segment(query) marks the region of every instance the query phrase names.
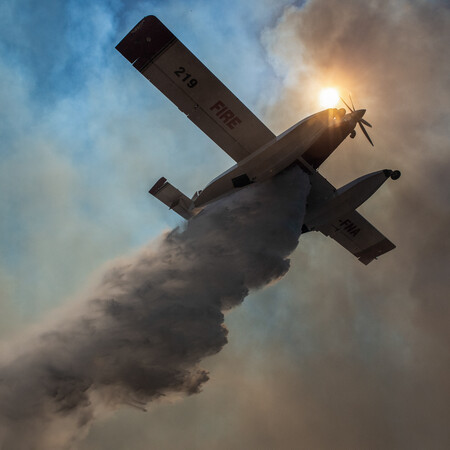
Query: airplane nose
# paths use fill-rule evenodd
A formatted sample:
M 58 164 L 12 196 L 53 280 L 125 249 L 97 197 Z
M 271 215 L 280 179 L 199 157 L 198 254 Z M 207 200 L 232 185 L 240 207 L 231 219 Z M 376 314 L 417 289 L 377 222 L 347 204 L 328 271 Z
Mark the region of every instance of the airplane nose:
M 357 110 L 352 113 L 353 117 L 357 120 L 355 121 L 360 121 L 364 115 L 366 111 L 366 109 L 359 109 L 361 110 Z

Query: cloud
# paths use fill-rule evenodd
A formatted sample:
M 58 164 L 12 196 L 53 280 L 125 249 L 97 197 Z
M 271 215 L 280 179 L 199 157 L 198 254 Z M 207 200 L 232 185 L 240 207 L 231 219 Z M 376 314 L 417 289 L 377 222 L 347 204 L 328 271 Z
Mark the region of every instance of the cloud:
M 97 422 L 80 448 L 180 448 L 228 448 L 244 444 L 249 448 L 287 448 L 294 446 L 346 448 L 365 447 L 374 442 L 385 448 L 448 448 L 449 388 L 447 275 L 449 211 L 448 206 L 449 89 L 447 48 L 449 24 L 448 1 L 333 1 L 313 0 L 282 10 L 284 4 L 251 2 L 209 11 L 199 2 L 189 11 L 177 2 L 153 3 L 106 3 L 109 7 L 93 7 L 73 20 L 70 8 L 22 2 L 2 3 L 2 105 L 2 143 L 1 236 L 2 319 L 4 334 L 13 332 L 9 318 L 41 315 L 70 295 L 100 263 L 141 243 L 161 229 L 162 223 L 176 224 L 176 216 L 148 200 L 146 192 L 152 180 L 164 174 L 185 192 L 194 190 L 229 161 L 186 120 L 148 85 L 112 48 L 142 16 L 156 11 L 178 36 L 252 108 L 264 112 L 264 122 L 278 133 L 318 108 L 316 92 L 324 84 L 338 84 L 342 91 L 351 90 L 357 106 L 366 108 L 376 149 L 371 151 L 360 134 L 340 147 L 320 170 L 338 186 L 364 173 L 387 167 L 403 171 L 400 181 L 384 186 L 360 211 L 397 245 L 397 249 L 365 268 L 336 244 L 317 234 L 304 235 L 284 282 L 267 289 L 227 316 L 230 345 L 203 364 L 214 378 L 201 395 L 173 405 L 162 404 L 145 414 L 122 411 L 107 422 Z M 25 187 L 23 181 L 36 163 L 39 171 Z M 75 58 L 67 39 L 83 43 Z M 82 57 L 81 49 L 87 53 L 91 42 L 98 58 Z M 215 46 L 203 36 L 215 34 Z M 59 423 L 57 429 L 71 429 L 67 423 Z M 11 163 L 4 155 L 14 153 Z M 34 219 L 41 225 L 34 232 Z M 178 163 L 184 171 L 173 170 Z
M 265 31 L 264 40 L 273 60 L 283 65 L 286 89 L 272 111 L 279 123 L 289 126 L 295 112 L 312 104 L 316 82 L 332 81 L 351 90 L 358 106 L 367 108 L 367 119 L 374 124 L 375 152 L 371 153 L 360 132 L 354 142 L 345 143 L 324 165 L 322 172 L 339 186 L 351 175 L 386 167 L 399 168 L 403 173 L 401 180 L 384 188 L 361 209 L 364 215 L 397 244 L 397 249 L 366 268 L 359 267 L 333 243 L 316 236 L 306 236 L 294 259 L 296 279 L 291 275 L 283 284 L 290 294 L 301 302 L 290 316 L 309 322 L 306 328 L 291 323 L 283 339 L 296 342 L 288 355 L 296 361 L 288 371 L 298 379 L 280 383 L 290 399 L 286 404 L 300 415 L 305 428 L 292 434 L 309 448 L 358 448 L 370 446 L 386 448 L 448 447 L 450 439 L 448 432 L 450 385 L 444 374 L 449 372 L 450 361 L 446 352 L 450 336 L 448 332 L 449 307 L 446 269 L 449 265 L 449 242 L 445 230 L 450 226 L 450 212 L 445 197 L 450 188 L 448 178 L 441 174 L 450 170 L 449 133 L 442 120 L 448 119 L 449 61 L 442 57 L 450 28 L 450 12 L 445 2 L 327 1 L 308 1 L 302 8 L 287 8 L 273 30 Z M 306 102 L 298 105 L 301 93 Z M 274 408 L 285 408 L 275 401 Z
M 0 49 L 1 98 L 0 127 L 2 138 L 0 153 L 2 159 L 0 186 L 0 265 L 3 276 L 14 280 L 10 298 L 21 324 L 35 320 L 69 297 L 99 264 L 141 245 L 168 225 L 175 227 L 179 219 L 157 202 L 152 202 L 148 194 L 149 187 L 163 175 L 188 194 L 193 193 L 230 165 L 230 159 L 173 107 L 115 50 L 115 45 L 145 13 L 158 13 L 179 23 L 174 29 L 200 54 L 206 48 L 203 31 L 197 26 L 191 33 L 180 10 L 186 12 L 194 23 L 211 24 L 211 14 L 219 14 L 213 8 L 191 5 L 192 12 L 181 4 L 104 1 L 100 2 L 40 2 L 21 0 L 4 2 L 1 6 Z M 239 27 L 230 8 L 223 7 L 222 27 L 214 31 L 222 37 L 230 25 L 236 31 Z M 254 8 L 254 20 L 268 20 L 280 7 Z M 226 83 L 238 79 L 245 82 L 245 71 L 229 71 L 225 60 L 220 67 L 229 74 Z M 237 45 L 241 35 L 233 32 L 229 39 L 238 54 L 250 55 L 250 51 Z M 257 42 L 257 35 L 252 35 L 253 42 Z M 256 90 L 252 88 L 252 102 Z
M 288 7 L 275 24 L 264 29 L 262 40 L 282 86 L 268 100 L 266 124 L 280 132 L 318 108 L 316 95 L 323 84 L 337 84 L 345 92 L 350 89 L 357 106 L 367 108 L 367 118 L 373 125 L 374 152 L 360 135 L 344 143 L 321 168 L 321 172 L 338 187 L 363 173 L 387 167 L 400 169 L 404 175 L 398 182 L 387 184 L 360 210 L 371 222 L 397 244 L 396 249 L 365 268 L 333 242 L 319 234 L 307 233 L 292 258 L 292 268 L 281 283 L 252 297 L 238 309 L 227 316 L 230 343 L 224 351 L 207 361 L 213 381 L 195 401 L 149 411 L 148 415 L 122 415 L 94 429 L 82 447 L 90 450 L 101 438 L 121 441 L 116 430 L 127 433 L 121 426 L 133 428 L 133 444 L 137 450 L 149 445 L 176 449 L 183 438 L 183 448 L 337 448 L 426 448 L 447 449 L 450 442 L 448 427 L 450 398 L 448 345 L 449 331 L 448 277 L 450 212 L 448 206 L 449 135 L 448 126 L 449 60 L 443 57 L 450 30 L 449 10 L 446 2 L 332 1 L 312 0 L 299 7 Z
M 195 394 L 208 379 L 208 373 L 197 365 L 201 360 L 220 351 L 227 341 L 227 331 L 223 325 L 223 312 L 240 304 L 251 289 L 257 289 L 282 277 L 289 268 L 288 256 L 297 246 L 309 185 L 308 177 L 298 167 L 272 181 L 249 187 L 214 204 L 188 223 L 184 230 L 174 230 L 133 257 L 114 262 L 104 274 L 96 290 L 83 302 L 60 318 L 37 337 L 22 345 L 18 355 L 3 362 L 0 367 L 0 443 L 4 448 L 24 449 L 65 448 L 84 434 L 94 418 L 104 411 L 111 411 L 124 404 L 143 408 L 148 402 L 173 393 Z M 268 243 L 262 248 L 260 242 Z

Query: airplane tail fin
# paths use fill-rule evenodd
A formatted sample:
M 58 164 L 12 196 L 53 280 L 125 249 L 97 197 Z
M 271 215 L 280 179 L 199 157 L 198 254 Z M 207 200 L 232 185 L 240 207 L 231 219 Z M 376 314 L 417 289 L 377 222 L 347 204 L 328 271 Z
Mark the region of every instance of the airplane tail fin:
M 166 178 L 162 177 L 155 184 L 148 192 L 154 196 L 185 219 L 188 220 L 194 215 L 192 211 L 194 206 L 193 201 L 177 189 L 166 180 Z

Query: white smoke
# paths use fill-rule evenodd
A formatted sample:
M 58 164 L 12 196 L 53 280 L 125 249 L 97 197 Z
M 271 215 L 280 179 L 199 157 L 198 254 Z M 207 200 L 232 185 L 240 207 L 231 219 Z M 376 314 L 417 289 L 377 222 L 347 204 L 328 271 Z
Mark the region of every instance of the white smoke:
M 309 185 L 308 176 L 297 167 L 264 184 L 250 186 L 215 203 L 181 229 L 173 230 L 132 257 L 117 261 L 105 272 L 97 288 L 80 306 L 76 315 L 72 312 L 28 344 L 27 349 L 12 361 L 0 363 L 0 448 L 18 450 L 67 448 L 85 433 L 96 416 L 124 404 L 142 407 L 150 401 L 172 393 L 195 394 L 208 379 L 208 373 L 198 366 L 203 357 L 218 353 L 227 341 L 223 311 L 239 305 L 251 289 L 257 289 L 282 277 L 289 269 L 288 257 L 298 243 Z

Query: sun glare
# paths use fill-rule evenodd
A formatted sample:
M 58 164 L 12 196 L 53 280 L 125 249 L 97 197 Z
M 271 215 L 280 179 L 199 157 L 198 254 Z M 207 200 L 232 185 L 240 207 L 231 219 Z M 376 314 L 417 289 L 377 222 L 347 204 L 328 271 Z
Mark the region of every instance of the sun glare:
M 334 88 L 325 88 L 321 90 L 320 95 L 320 105 L 325 108 L 331 108 L 335 107 L 339 100 L 339 95 L 338 91 Z

